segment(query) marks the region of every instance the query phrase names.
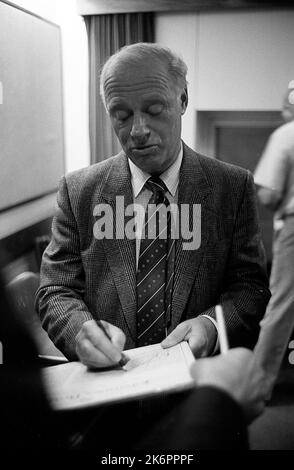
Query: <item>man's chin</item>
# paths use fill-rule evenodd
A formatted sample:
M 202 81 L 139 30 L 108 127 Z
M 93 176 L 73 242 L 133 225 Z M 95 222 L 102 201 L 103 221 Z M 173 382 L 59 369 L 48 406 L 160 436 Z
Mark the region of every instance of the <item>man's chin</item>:
M 157 164 L 151 165 L 149 161 L 149 164 L 146 164 L 139 162 L 134 161 L 135 165 L 142 170 L 142 171 L 151 175 L 160 175 L 165 169 L 159 164 Z
M 126 154 L 133 163 L 143 171 L 152 174 L 160 174 L 165 169 L 161 169 L 164 167 L 163 156 L 158 152 L 147 152 L 147 150 L 143 152 L 132 151 Z

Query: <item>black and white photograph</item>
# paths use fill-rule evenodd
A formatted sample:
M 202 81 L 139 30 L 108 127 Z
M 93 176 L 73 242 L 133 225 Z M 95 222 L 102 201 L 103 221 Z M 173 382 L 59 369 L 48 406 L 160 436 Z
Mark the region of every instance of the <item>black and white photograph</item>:
M 8 455 L 11 463 L 50 464 L 60 461 L 72 465 L 143 467 L 150 465 L 204 466 L 211 460 L 226 465 L 219 451 L 229 451 L 236 461 L 269 462 L 277 454 L 281 466 L 284 452 L 294 450 L 294 4 L 290 1 L 201 0 L 0 0 L 0 466 Z

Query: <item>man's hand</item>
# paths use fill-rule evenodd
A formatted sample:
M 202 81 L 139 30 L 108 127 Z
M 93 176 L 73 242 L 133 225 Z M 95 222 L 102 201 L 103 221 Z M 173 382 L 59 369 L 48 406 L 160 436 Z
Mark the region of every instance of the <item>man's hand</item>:
M 97 324 L 95 320 L 91 320 L 85 322 L 76 337 L 76 352 L 81 362 L 88 366 L 97 368 L 106 367 L 117 364 L 120 361 L 126 338 L 123 332 L 115 326 L 105 321 L 102 321 L 104 327 L 110 339 L 109 340 L 102 330 Z
M 230 350 L 225 354 L 216 356 L 211 358 L 201 359 L 195 362 L 191 368 L 191 373 L 195 381 L 198 386 L 212 386 L 221 389 L 230 395 L 241 407 L 248 423 L 264 411 L 268 389 L 266 382 L 266 374 L 255 361 L 254 354 L 250 350 L 243 348 L 235 348 Z
M 257 190 L 257 194 L 259 202 L 267 208 L 273 211 L 277 210 L 278 207 L 281 200 L 281 194 L 277 191 L 269 188 L 261 187 Z
M 205 357 L 213 353 L 217 338 L 217 332 L 215 327 L 211 321 L 207 318 L 200 315 L 199 317 L 187 320 L 181 323 L 170 333 L 168 337 L 163 340 L 161 344 L 163 348 L 168 348 L 182 341 L 188 341 L 188 342 L 193 353 L 196 358 L 201 357 Z

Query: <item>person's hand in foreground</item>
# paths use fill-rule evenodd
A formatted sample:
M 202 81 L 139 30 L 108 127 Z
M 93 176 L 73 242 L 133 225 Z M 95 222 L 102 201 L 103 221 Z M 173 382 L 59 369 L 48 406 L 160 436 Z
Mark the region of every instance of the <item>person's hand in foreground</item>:
M 181 323 L 163 340 L 161 344 L 164 349 L 175 345 L 183 341 L 187 341 L 195 357 L 206 357 L 213 353 L 217 338 L 217 332 L 215 327 L 211 320 L 203 316 L 199 316 L 199 317 L 187 320 Z
M 106 335 L 98 325 L 95 320 L 90 320 L 85 322 L 76 337 L 76 352 L 80 361 L 89 367 L 94 368 L 102 368 L 118 364 L 122 357 L 122 353 L 126 339 L 124 333 L 117 327 L 105 321 L 101 321 L 109 338 Z
M 198 386 L 212 386 L 224 391 L 232 397 L 241 407 L 248 423 L 263 412 L 267 395 L 266 378 L 265 373 L 255 360 L 255 356 L 250 350 L 243 348 L 234 348 L 224 354 L 209 358 L 199 359 L 191 366 L 191 373 L 195 381 Z

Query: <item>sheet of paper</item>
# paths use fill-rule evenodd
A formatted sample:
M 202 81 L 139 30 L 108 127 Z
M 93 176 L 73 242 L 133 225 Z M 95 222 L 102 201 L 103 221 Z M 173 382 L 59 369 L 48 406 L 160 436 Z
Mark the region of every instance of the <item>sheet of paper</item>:
M 189 371 L 194 359 L 193 355 L 187 343 L 183 342 L 171 348 L 164 349 L 158 344 L 125 351 L 130 359 L 124 369 L 118 368 L 100 371 L 92 371 L 78 361 L 50 367 L 43 369 L 43 376 L 51 405 L 55 409 L 69 409 L 78 408 L 125 400 L 170 391 L 175 391 L 191 387 L 194 383 Z

